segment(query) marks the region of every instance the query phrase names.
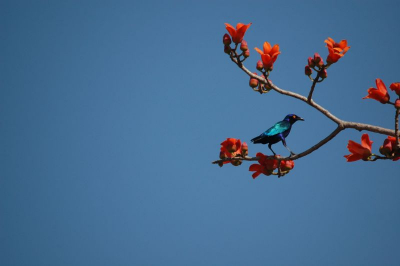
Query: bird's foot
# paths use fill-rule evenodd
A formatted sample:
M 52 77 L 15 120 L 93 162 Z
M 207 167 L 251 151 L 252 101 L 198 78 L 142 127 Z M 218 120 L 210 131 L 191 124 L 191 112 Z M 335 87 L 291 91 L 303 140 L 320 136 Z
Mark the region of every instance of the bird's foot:
M 294 157 L 292 156 L 298 155 L 296 153 L 292 152 L 291 151 L 289 158 Z

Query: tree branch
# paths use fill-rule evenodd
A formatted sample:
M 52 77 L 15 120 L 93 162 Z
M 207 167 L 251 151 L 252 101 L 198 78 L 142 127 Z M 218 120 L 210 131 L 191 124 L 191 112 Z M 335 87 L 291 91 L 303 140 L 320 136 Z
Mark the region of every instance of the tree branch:
M 248 75 L 252 78 L 256 79 L 260 82 L 267 85 L 274 90 L 279 93 L 285 95 L 298 99 L 306 103 L 319 111 L 332 121 L 336 123 L 339 127 L 343 127 L 343 129 L 350 128 L 360 131 L 364 130 L 381 134 L 386 135 L 395 136 L 399 137 L 399 132 L 395 132 L 395 130 L 388 129 L 368 124 L 353 122 L 342 120 L 333 115 L 329 111 L 318 104 L 313 100 L 308 101 L 308 98 L 299 94 L 289 91 L 281 89 L 275 85 L 269 80 L 268 81 L 262 77 L 254 74 L 247 69 L 242 63 L 238 62 L 235 58 L 231 57 L 231 60 L 241 69 Z
M 318 149 L 334 138 L 337 135 L 345 128 L 338 126 L 334 131 L 325 138 L 310 148 L 303 152 L 299 154 L 297 154 L 293 156 L 287 157 L 283 157 L 279 158 L 280 161 L 285 160 L 295 160 L 303 157 L 309 154 Z M 217 164 L 222 162 L 238 160 L 245 161 L 257 161 L 260 159 L 257 157 L 247 157 L 243 158 L 239 157 L 234 157 L 232 158 L 227 158 L 219 160 L 212 162 L 213 164 Z

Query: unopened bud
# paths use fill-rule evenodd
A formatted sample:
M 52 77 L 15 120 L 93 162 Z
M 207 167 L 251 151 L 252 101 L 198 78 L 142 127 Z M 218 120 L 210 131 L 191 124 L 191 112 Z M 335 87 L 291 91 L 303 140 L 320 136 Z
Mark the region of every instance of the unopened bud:
M 263 62 L 262 64 L 261 60 L 258 60 L 256 67 L 257 70 L 262 71 L 263 67 Z
M 231 47 L 229 45 L 225 45 L 224 47 L 224 51 L 226 54 L 230 54 L 231 50 Z
M 315 67 L 315 63 L 313 59 L 310 57 L 308 59 L 308 66 L 311 68 Z
M 259 83 L 257 79 L 253 78 L 250 78 L 249 85 L 249 86 L 253 88 L 257 87 Z M 256 73 L 253 74 L 257 75 Z
M 243 56 L 246 58 L 250 56 L 250 52 L 251 51 L 247 50 L 243 52 Z
M 240 46 L 240 50 L 244 51 L 248 50 L 248 46 L 246 41 L 244 40 L 243 39 Z
M 231 164 L 235 166 L 239 166 L 243 163 L 242 162 L 241 160 L 233 160 L 232 159 Z
M 294 168 L 294 161 L 290 160 L 286 161 L 281 161 L 280 165 L 280 169 L 284 171 L 288 171 Z
M 312 70 L 310 66 L 308 65 L 306 66 L 305 67 L 305 74 L 306 76 L 310 76 L 312 74 Z
M 229 35 L 227 34 L 226 33 L 223 37 L 223 44 L 226 45 L 230 45 L 231 43 L 231 39 Z
M 400 108 L 400 99 L 397 99 L 395 102 L 395 108 Z
M 320 76 L 325 79 L 326 77 L 327 79 L 327 71 L 328 70 L 324 69 L 320 72 Z
M 323 64 L 323 59 L 321 57 L 318 53 L 315 53 L 314 56 L 314 61 L 315 65 L 321 67 L 324 63 Z

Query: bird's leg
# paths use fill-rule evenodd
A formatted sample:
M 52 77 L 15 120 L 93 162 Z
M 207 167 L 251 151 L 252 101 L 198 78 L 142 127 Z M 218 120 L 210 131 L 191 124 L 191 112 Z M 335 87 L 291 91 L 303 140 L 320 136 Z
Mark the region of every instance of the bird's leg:
M 270 150 L 271 150 L 275 157 L 275 155 L 276 155 L 274 151 L 273 152 L 271 145 L 273 144 L 269 143 L 268 146 Z
M 290 153 L 291 155 L 289 156 L 293 156 L 296 155 L 296 154 L 292 152 L 289 148 L 288 146 L 287 148 L 286 142 L 284 137 L 282 137 L 282 142 L 285 147 Z

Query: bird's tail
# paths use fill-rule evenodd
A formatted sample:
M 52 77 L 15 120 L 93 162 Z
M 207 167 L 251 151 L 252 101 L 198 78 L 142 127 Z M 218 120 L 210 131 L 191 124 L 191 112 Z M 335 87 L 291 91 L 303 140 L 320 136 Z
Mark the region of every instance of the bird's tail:
M 262 138 L 261 134 L 260 136 L 258 136 L 250 140 L 255 144 L 258 143 L 261 143 Z

